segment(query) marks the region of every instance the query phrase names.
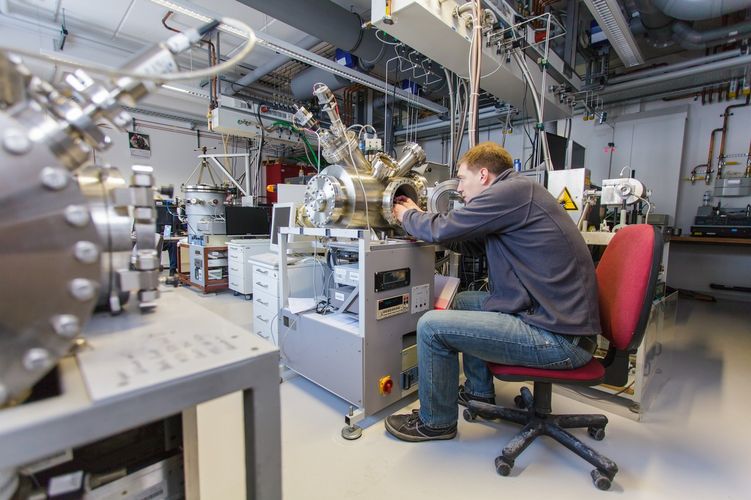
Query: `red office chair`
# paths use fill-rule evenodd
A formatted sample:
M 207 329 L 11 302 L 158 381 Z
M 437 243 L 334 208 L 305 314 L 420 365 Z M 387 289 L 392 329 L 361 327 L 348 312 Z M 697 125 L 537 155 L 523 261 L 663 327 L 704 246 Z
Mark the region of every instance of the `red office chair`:
M 596 440 L 603 440 L 608 419 L 603 415 L 554 415 L 551 411 L 552 383 L 591 386 L 602 383 L 607 369 L 615 360 L 624 358 L 623 354 L 635 351 L 642 341 L 650 313 L 662 252 L 662 237 L 651 225 L 642 224 L 628 226 L 618 231 L 606 249 L 596 270 L 598 286 L 602 333 L 610 342 L 609 352 L 603 360 L 593 358 L 589 363 L 579 368 L 568 370 L 552 370 L 488 363 L 489 368 L 496 378 L 506 381 L 533 381 L 534 394 L 525 386 L 514 400 L 518 408 L 506 408 L 470 400 L 463 417 L 470 422 L 478 416 L 488 419 L 497 418 L 521 424 L 525 427 L 510 441 L 495 460 L 496 470 L 502 476 L 509 475 L 516 459 L 539 435 L 548 435 L 596 467 L 591 474 L 594 483 L 600 490 L 608 490 L 618 469 L 615 463 L 589 447 L 564 429 L 587 427 L 589 435 Z

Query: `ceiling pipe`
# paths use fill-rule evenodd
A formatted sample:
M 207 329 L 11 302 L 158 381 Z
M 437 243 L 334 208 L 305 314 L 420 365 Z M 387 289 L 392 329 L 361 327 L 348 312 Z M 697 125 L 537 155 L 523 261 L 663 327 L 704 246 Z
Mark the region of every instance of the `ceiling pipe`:
M 711 47 L 728 43 L 732 43 L 736 41 L 740 38 L 744 38 L 751 35 L 751 21 L 743 22 L 729 26 L 722 27 L 700 32 L 694 29 L 686 23 L 678 21 L 672 25 L 672 29 L 674 37 L 684 49 L 691 50 L 702 50 Z
M 683 48 L 687 50 L 702 50 L 719 45 L 733 42 L 751 34 L 751 22 L 743 22 L 730 26 L 725 26 L 705 31 L 697 31 L 688 23 L 676 19 L 689 19 L 693 20 L 708 19 L 751 6 L 751 2 L 745 0 L 741 4 L 724 1 L 709 0 L 674 2 L 687 4 L 686 8 L 679 9 L 668 0 L 634 0 L 639 15 L 632 18 L 630 28 L 635 35 L 645 33 L 649 43 L 656 48 L 666 48 L 676 42 Z M 690 7 L 691 18 L 686 17 Z M 703 9 L 696 9 L 700 3 Z M 681 17 L 673 13 L 679 13 Z
M 236 0 L 239 2 L 300 30 L 310 34 L 358 57 L 361 69 L 370 69 L 377 67 L 381 74 L 386 74 L 385 54 L 392 52 L 376 36 L 376 29 L 362 29 L 363 20 L 359 15 L 341 7 L 328 0 L 276 0 L 272 2 L 267 0 Z M 310 82 L 314 83 L 328 79 L 331 84 L 335 83 L 325 75 L 325 70 L 311 68 L 291 80 L 292 94 L 299 100 L 312 96 L 312 86 Z M 389 67 L 389 84 L 406 79 L 411 79 L 412 71 L 398 72 L 395 78 L 392 73 L 394 66 L 393 62 Z M 437 73 L 436 82 L 424 91 L 436 92 L 442 90 L 446 84 L 443 74 Z M 330 86 L 331 90 L 336 90 L 350 83 L 342 82 L 338 85 Z
M 246 87 L 250 85 L 274 71 L 291 60 L 291 58 L 282 54 L 277 54 L 267 62 L 258 67 L 235 82 L 235 86 Z M 311 35 L 307 35 L 296 44 L 305 50 L 309 50 L 321 42 L 321 40 Z M 238 93 L 240 89 L 236 89 L 233 85 L 232 95 Z
M 724 52 L 669 65 L 662 66 L 651 69 L 633 72 L 608 79 L 608 84 L 613 85 L 641 78 L 667 73 L 681 69 L 702 65 L 731 58 L 741 56 L 740 50 Z
M 671 27 L 675 19 L 666 15 L 654 4 L 653 0 L 635 0 L 635 5 L 638 11 L 638 16 L 632 17 L 630 24 L 631 31 L 637 34 L 646 33 L 648 42 L 653 46 L 659 48 L 666 48 L 674 44 Z
M 402 136 L 408 133 L 418 133 L 443 129 L 448 129 L 450 126 L 450 121 L 438 118 L 432 118 L 423 121 L 408 129 L 402 129 L 395 131 L 395 136 Z M 486 120 L 492 118 L 505 117 L 509 109 L 505 108 L 488 107 L 479 110 L 478 121 Z
M 751 55 L 745 55 L 729 59 L 718 61 L 700 66 L 696 66 L 669 72 L 645 78 L 641 78 L 629 81 L 616 85 L 607 86 L 599 92 L 602 95 L 607 95 L 634 89 L 680 78 L 688 77 L 709 72 L 713 72 L 740 66 L 751 64 Z
M 705 20 L 715 18 L 751 7 L 749 0 L 652 0 L 655 6 L 668 16 L 685 21 L 692 21 Z
M 365 30 L 361 27 L 363 20 L 359 15 L 339 6 L 328 0 L 237 0 L 237 1 L 284 23 L 316 37 L 368 61 L 376 60 L 382 55 L 382 43 L 376 38 L 375 30 Z

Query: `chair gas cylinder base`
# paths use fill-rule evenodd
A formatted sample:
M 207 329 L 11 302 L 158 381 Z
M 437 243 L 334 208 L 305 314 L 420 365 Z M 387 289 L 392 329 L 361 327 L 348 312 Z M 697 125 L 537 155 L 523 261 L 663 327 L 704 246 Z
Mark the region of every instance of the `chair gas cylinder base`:
M 565 430 L 586 427 L 591 438 L 603 440 L 608 419 L 603 415 L 554 415 L 551 410 L 552 384 L 593 386 L 602 383 L 608 370 L 619 367 L 618 360 L 622 360 L 635 351 L 642 342 L 648 321 L 662 257 L 663 242 L 660 233 L 651 225 L 639 224 L 626 227 L 618 231 L 606 249 L 596 269 L 602 335 L 609 341 L 609 351 L 603 360 L 594 358 L 583 366 L 568 370 L 559 370 L 487 363 L 490 372 L 497 378 L 504 381 L 529 381 L 534 383 L 534 394 L 524 386 L 514 402 L 517 408 L 506 408 L 471 400 L 463 417 L 469 422 L 479 416 L 488 419 L 501 419 L 525 426 L 506 446 L 495 460 L 496 470 L 502 476 L 509 475 L 517 457 L 539 436 L 544 435 L 551 437 L 597 468 L 591 474 L 594 484 L 601 490 L 609 489 L 618 469 L 615 463 L 589 447 Z

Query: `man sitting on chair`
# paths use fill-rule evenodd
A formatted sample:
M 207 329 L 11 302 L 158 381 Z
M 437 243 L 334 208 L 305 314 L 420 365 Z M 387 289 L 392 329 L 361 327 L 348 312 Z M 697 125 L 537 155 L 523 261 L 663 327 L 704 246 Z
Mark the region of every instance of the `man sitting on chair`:
M 454 438 L 457 431 L 457 402 L 465 406 L 469 400 L 495 403 L 493 377 L 484 362 L 553 369 L 570 369 L 579 367 L 590 361 L 600 329 L 596 276 L 592 259 L 584 241 L 572 219 L 544 187 L 514 171 L 512 158 L 505 148 L 487 141 L 472 148 L 460 159 L 457 175 L 465 206 L 443 215 L 423 213 L 411 199 L 402 197 L 394 208 L 394 214 L 409 234 L 424 241 L 439 243 L 466 254 L 487 256 L 489 275 L 489 292 L 469 291 L 458 294 L 450 311 L 429 311 L 418 322 L 417 333 L 420 409 L 409 414 L 393 415 L 385 420 L 387 432 L 404 441 L 421 441 Z M 456 392 L 459 379 L 459 353 L 463 353 L 463 364 L 466 381 Z

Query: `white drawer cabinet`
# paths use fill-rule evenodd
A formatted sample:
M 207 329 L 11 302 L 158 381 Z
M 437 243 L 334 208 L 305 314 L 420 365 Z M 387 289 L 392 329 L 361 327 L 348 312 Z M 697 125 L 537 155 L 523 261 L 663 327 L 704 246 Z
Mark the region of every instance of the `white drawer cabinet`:
M 278 314 L 281 307 L 280 276 L 278 266 L 273 258 L 264 255 L 255 260 L 251 256 L 252 268 L 253 304 L 253 332 L 278 346 Z M 321 265 L 312 260 L 305 260 L 292 264 L 288 264 L 288 280 L 291 297 L 313 297 L 315 293 L 322 294 L 323 274 Z
M 254 255 L 268 252 L 270 240 L 266 239 L 260 240 L 233 240 L 227 245 L 228 249 L 227 261 L 229 288 L 234 291 L 236 295 L 241 294 L 245 295 L 245 299 L 250 299 L 251 294 L 253 294 L 253 284 L 252 265 L 249 259 Z

